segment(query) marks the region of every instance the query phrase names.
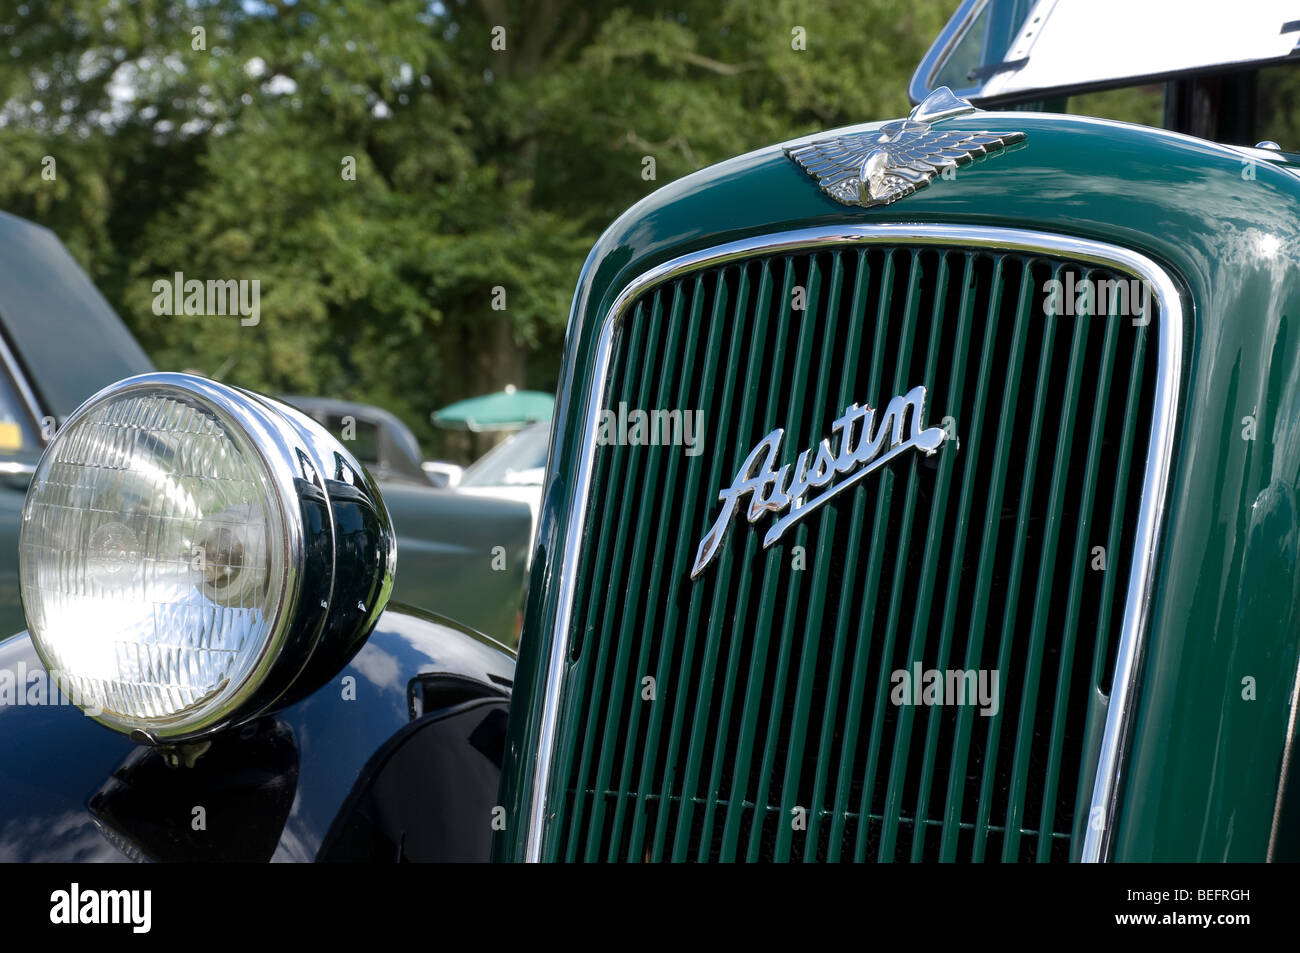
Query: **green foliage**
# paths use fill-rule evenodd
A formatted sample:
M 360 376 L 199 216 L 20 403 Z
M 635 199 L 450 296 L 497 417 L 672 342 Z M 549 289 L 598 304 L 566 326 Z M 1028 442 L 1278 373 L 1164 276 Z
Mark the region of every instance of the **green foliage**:
M 365 0 L 3 0 L 0 20 L 0 208 L 50 225 L 82 262 L 161 368 L 193 368 L 257 390 L 344 396 L 386 406 L 409 422 L 432 453 L 454 451 L 429 424 L 428 413 L 447 402 L 513 384 L 553 390 L 570 300 L 582 260 L 600 232 L 621 210 L 668 181 L 729 156 L 821 128 L 906 112 L 905 81 L 953 6 L 953 0 L 852 0 L 590 4 L 576 0 Z M 236 317 L 154 315 L 152 283 L 177 272 L 190 279 L 259 279 L 261 322 L 244 328 Z M 497 287 L 506 289 L 506 310 L 491 307 Z M 41 177 L 46 155 L 56 162 L 56 178 Z M 655 180 L 642 177 L 647 155 L 655 160 Z M 803 28 L 806 49 L 794 49 L 794 27 Z

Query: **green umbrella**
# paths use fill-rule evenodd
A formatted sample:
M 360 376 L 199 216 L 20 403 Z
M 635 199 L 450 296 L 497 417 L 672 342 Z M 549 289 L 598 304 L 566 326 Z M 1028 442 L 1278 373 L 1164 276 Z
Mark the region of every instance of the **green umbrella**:
M 518 429 L 531 423 L 549 421 L 553 414 L 554 397 L 549 393 L 516 389 L 512 384 L 501 391 L 459 401 L 432 413 L 432 420 L 436 425 L 447 428 L 464 429 L 474 432 Z

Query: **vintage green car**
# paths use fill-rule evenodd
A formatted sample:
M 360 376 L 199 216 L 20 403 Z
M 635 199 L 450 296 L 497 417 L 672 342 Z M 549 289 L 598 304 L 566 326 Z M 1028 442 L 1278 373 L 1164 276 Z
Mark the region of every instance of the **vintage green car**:
M 826 132 L 745 155 L 662 188 L 615 221 L 591 253 L 578 284 L 512 707 L 502 797 L 509 823 L 495 856 L 515 860 L 1262 860 L 1300 857 L 1294 742 L 1300 650 L 1300 440 L 1300 160 L 1270 144 L 1238 149 L 1209 139 L 1255 142 L 1235 106 L 1283 72 L 1300 30 L 1273 2 L 1233 7 L 1230 30 L 1171 3 L 1043 3 L 967 1 L 916 74 L 910 118 Z M 1163 79 L 1170 131 L 1032 110 L 979 112 L 939 83 L 989 104 L 1035 101 Z M 703 450 L 604 439 L 607 414 L 620 406 L 697 412 Z
M 272 401 L 179 375 L 122 381 L 83 406 L 46 451 L 25 504 L 22 589 L 32 633 L 0 644 L 0 670 L 43 661 L 99 723 L 66 706 L 0 707 L 0 762 L 26 766 L 0 789 L 0 857 L 591 860 L 1300 860 L 1300 808 L 1294 751 L 1300 665 L 1300 240 L 1300 158 L 1252 136 L 1270 117 L 1235 108 L 1280 74 L 1300 31 L 1271 1 L 1234 10 L 1230 31 L 1161 3 L 1125 5 L 1137 27 L 1100 34 L 1096 4 L 967 0 L 916 75 L 911 116 L 813 135 L 742 156 L 666 185 L 611 224 L 586 261 L 573 302 L 517 663 L 448 623 L 384 606 L 392 573 L 391 528 L 375 486 L 342 448 Z M 971 105 L 1060 104 L 1078 92 L 1163 82 L 1167 130 L 1025 108 L 983 111 Z M 191 833 L 196 802 L 248 819 L 253 838 Z M 180 486 L 194 526 L 150 523 L 149 503 Z M 134 603 L 137 565 L 152 566 L 167 598 L 151 613 Z M 219 558 L 201 571 L 185 568 L 193 539 L 211 540 Z M 79 756 L 41 763 L 30 751 L 53 744 Z M 1110 44 L 1070 58 L 1062 51 L 1088 35 Z M 219 487 L 195 463 L 221 462 Z

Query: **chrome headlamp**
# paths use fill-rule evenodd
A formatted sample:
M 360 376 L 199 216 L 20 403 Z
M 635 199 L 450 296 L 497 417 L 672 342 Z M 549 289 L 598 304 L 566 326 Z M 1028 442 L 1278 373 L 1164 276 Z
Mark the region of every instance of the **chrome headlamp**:
M 145 743 L 196 738 L 279 707 L 316 689 L 338 671 L 363 643 L 389 598 L 395 564 L 395 536 L 379 493 L 367 472 L 329 433 L 304 415 L 278 402 L 192 375 L 160 373 L 126 379 L 101 391 L 77 409 L 43 453 L 24 504 L 19 548 L 22 599 L 35 649 L 65 694 L 96 719 Z

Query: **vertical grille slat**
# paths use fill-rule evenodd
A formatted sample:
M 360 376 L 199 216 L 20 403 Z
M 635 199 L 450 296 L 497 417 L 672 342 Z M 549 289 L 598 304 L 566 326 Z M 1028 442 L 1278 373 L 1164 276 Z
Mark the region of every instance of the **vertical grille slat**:
M 759 399 L 766 377 L 763 370 L 764 348 L 760 345 L 767 340 L 771 307 L 772 283 L 770 261 L 762 264 L 757 294 L 752 343 L 746 368 L 744 393 L 729 462 L 732 469 L 739 467 L 748 452 L 747 441 L 753 432 Z M 748 612 L 752 579 L 750 574 L 741 572 L 735 597 L 736 613 L 731 628 L 717 722 L 720 731 L 724 733 L 730 728 L 742 644 Z M 713 748 L 708 777 L 708 791 L 720 791 L 727 749 L 725 744 L 717 743 Z M 697 858 L 706 860 L 718 828 L 716 812 L 710 810 L 704 817 L 702 830 L 698 839 Z M 747 565 L 757 544 L 752 538 L 745 542 L 741 563 Z
M 1133 554 L 1156 379 L 1146 324 L 1119 317 L 1046 314 L 1046 281 L 1129 280 L 1109 266 L 1044 253 L 882 242 L 731 257 L 636 293 L 616 327 L 600 408 L 700 413 L 703 452 L 687 456 L 684 446 L 595 441 L 556 718 L 542 856 L 578 860 L 1057 860 L 1077 856 L 1090 788 L 1082 737 L 1115 660 Z M 903 452 L 763 544 L 775 516 L 749 520 L 744 496 L 712 559 L 692 578 L 697 548 L 722 511 L 720 496 L 767 433 L 782 429 L 775 466 L 796 477 L 824 445 L 838 453 L 845 435 L 833 425 L 851 404 L 874 408 L 878 425 L 890 400 L 920 385 L 927 390 L 925 426 L 956 429 L 936 453 Z M 982 712 L 978 697 L 944 698 L 944 674 L 955 670 L 998 675 L 997 713 Z M 938 698 L 922 691 L 912 680 L 938 672 Z M 1105 545 L 1106 570 L 1090 569 L 1093 547 Z M 642 695 L 644 677 L 653 677 L 653 699 Z
M 1118 327 L 1123 318 L 1111 308 L 1104 338 L 1102 361 L 1096 383 L 1093 421 L 1089 437 L 1080 522 L 1076 533 L 1065 621 L 1051 721 L 1051 731 L 1038 826 L 1039 832 L 1052 831 L 1055 819 L 1055 799 L 1061 767 L 1064 731 L 1068 714 L 1069 685 L 1073 668 L 1085 569 L 1089 552 L 1089 535 L 1097 486 L 1110 392 L 1119 334 Z M 1040 863 L 1050 860 L 1052 843 L 1049 837 L 1040 836 L 1035 859 Z
M 590 614 L 589 596 L 593 600 L 600 584 L 600 573 L 584 574 L 575 590 L 575 604 L 580 608 L 575 617 L 575 634 L 572 638 L 570 652 L 578 663 L 570 668 L 571 677 L 582 687 L 571 694 L 569 704 L 586 695 L 585 677 L 590 654 L 583 651 L 587 643 L 587 619 Z M 573 717 L 563 717 L 561 721 L 561 734 L 557 757 L 557 769 L 567 775 L 573 762 L 587 748 L 576 743 L 573 735 L 584 727 Z M 598 455 L 594 463 L 593 481 L 603 486 L 609 479 L 611 473 L 618 474 L 620 462 L 609 455 Z M 637 352 L 635 345 L 617 349 L 611 368 L 612 380 L 620 380 L 625 373 L 627 366 L 634 361 Z M 601 509 L 604 519 L 612 519 L 616 501 L 611 497 L 603 501 Z M 598 564 L 604 564 L 609 542 L 608 537 L 603 537 L 597 545 Z M 643 329 L 643 304 L 639 302 L 632 316 L 633 321 Z M 625 325 L 621 332 L 625 337 L 638 329 Z M 576 816 L 572 803 L 567 805 Z
M 814 805 L 824 804 L 831 758 L 831 746 L 836 725 L 835 720 L 851 613 L 840 611 L 836 619 L 831 659 L 827 677 L 828 686 L 818 743 L 812 799 Z M 853 399 L 854 372 L 858 362 L 863 336 L 867 291 L 870 284 L 866 252 L 859 250 L 856 254 L 855 283 L 848 317 L 849 325 L 837 408 L 844 407 Z M 808 818 L 808 835 L 804 855 L 805 860 L 814 860 L 824 817 L 823 811 L 813 811 Z M 862 520 L 861 507 L 852 513 L 847 548 L 847 552 L 856 552 L 861 538 Z M 853 579 L 852 574 L 845 574 L 837 605 L 846 606 Z M 831 512 L 825 518 L 829 520 L 835 518 Z
M 826 621 L 829 575 L 822 573 L 814 577 L 809 616 L 810 637 L 805 643 L 801 659 L 794 704 L 797 718 L 784 769 L 780 852 L 787 857 L 792 850 L 793 826 L 787 831 L 799 792 L 808 730 L 814 725 L 812 696 L 815 691 L 819 647 Z M 848 311 L 842 318 L 849 323 L 844 359 L 840 367 L 834 410 L 837 414 L 852 398 L 854 372 L 861 343 L 862 313 L 867 282 L 862 279 L 866 256 L 858 253 L 854 262 L 855 285 Z M 819 517 L 819 539 L 812 565 L 824 565 L 832 559 L 838 515 L 834 509 L 827 509 Z M 823 344 L 819 393 L 828 395 L 835 362 L 834 347 L 838 340 L 831 324 Z M 833 296 L 830 306 L 833 321 L 839 321 L 842 304 L 843 261 L 837 254 Z M 836 699 L 836 681 L 841 664 L 837 655 L 828 674 L 830 698 L 825 701 L 824 712 L 832 712 Z M 823 817 L 822 810 L 813 810 L 806 819 L 808 826 L 806 845 L 816 844 Z M 814 781 L 818 792 L 812 796 L 811 804 L 820 805 L 825 776 L 820 775 Z M 825 409 L 819 404 L 812 417 L 814 431 Z M 840 652 L 842 626 L 836 625 L 836 653 Z M 824 736 L 818 738 L 824 746 Z
M 695 350 L 689 337 L 683 330 L 687 294 L 681 281 L 673 284 L 669 337 L 670 342 L 675 342 L 669 360 L 664 366 L 660 381 L 660 393 L 675 393 L 674 406 L 682 406 L 686 400 Z M 612 825 L 612 832 L 607 860 L 616 860 L 629 805 L 635 799 L 629 788 L 635 760 L 634 746 L 639 737 L 640 719 L 646 707 L 637 703 L 639 685 L 633 684 L 628 724 L 621 747 L 620 771 L 616 790 L 618 794 Z M 645 607 L 645 628 L 640 634 L 635 674 L 648 672 L 654 632 L 660 606 L 657 599 L 647 596 Z M 646 527 L 659 536 L 663 534 L 674 511 L 670 497 L 665 494 L 657 511 L 651 510 L 651 515 L 657 516 L 657 522 Z M 649 559 L 650 576 L 646 590 L 647 594 L 659 591 L 665 569 L 664 560 Z M 681 459 L 679 455 L 669 455 L 666 462 L 665 485 L 673 484 Z M 648 544 L 637 552 L 643 566 L 651 550 Z M 682 368 L 674 381 L 674 371 L 679 360 Z M 617 739 L 605 744 L 618 744 Z
M 798 793 L 805 739 L 810 717 L 812 685 L 821 635 L 826 589 L 829 579 L 825 573 L 816 573 L 812 582 L 807 614 L 808 637 L 803 642 L 794 688 L 792 724 L 788 736 L 781 789 L 781 808 L 778 817 L 775 857 L 782 860 L 788 859 L 791 853 L 793 832 L 792 815 L 798 805 Z M 834 347 L 837 340 L 836 331 L 840 316 L 839 310 L 842 274 L 839 254 L 834 256 L 826 322 L 822 330 L 822 348 L 812 412 L 801 445 L 814 446 L 826 413 L 834 367 Z M 810 564 L 816 566 L 829 558 L 834 539 L 835 511 L 829 508 L 817 516 L 817 547 Z M 838 388 L 842 395 L 848 384 L 842 378 Z
M 969 455 L 962 460 L 964 470 L 958 515 L 958 531 L 955 537 L 943 624 L 943 639 L 951 638 L 956 622 L 960 584 L 974 497 L 974 489 L 982 427 L 971 434 Z M 985 329 L 972 419 L 985 419 L 987 397 L 992 383 L 994 350 L 999 321 L 1004 259 L 1000 255 L 995 261 L 993 274 L 989 285 Z M 964 795 L 966 772 L 966 746 L 960 743 L 950 760 L 940 852 L 941 860 L 956 860 L 960 830 L 961 802 Z M 937 710 L 931 709 L 931 717 L 938 717 Z M 995 452 L 995 459 L 1002 451 L 1000 446 Z M 965 661 L 969 668 L 969 652 Z
M 1105 690 L 1104 673 L 1107 667 L 1107 650 L 1113 643 L 1109 636 L 1122 601 L 1115 598 L 1120 574 L 1109 571 L 1110 561 L 1123 558 L 1123 516 L 1127 509 L 1127 494 L 1131 480 L 1127 479 L 1133 462 L 1133 442 L 1126 441 L 1122 443 L 1115 487 L 1115 495 L 1106 547 L 1108 564 L 1099 611 L 1099 634 L 1092 672 L 1092 684 L 1100 690 Z M 1124 433 L 1131 436 L 1137 428 L 1140 409 L 1138 398 L 1142 385 L 1144 366 L 1143 358 L 1146 347 L 1146 323 L 1138 328 L 1125 405 Z M 1144 309 L 1143 317 L 1149 324 L 1150 312 Z
M 968 636 L 965 669 L 980 669 L 983 665 L 983 650 L 992 586 L 989 576 L 994 565 L 1002 522 L 1001 511 L 1016 424 L 1015 399 L 1019 386 L 1028 334 L 1028 303 L 1025 299 L 1031 290 L 1029 268 L 1023 268 L 1017 297 L 1023 303 L 1016 311 L 1011 358 L 1005 377 L 992 479 L 986 507 L 979 561 L 980 569 L 979 588 Z M 971 737 L 974 727 L 974 709 L 965 706 L 958 714 L 958 732 L 962 767 L 968 763 Z M 991 833 L 986 816 L 978 806 L 971 860 L 983 860 Z M 996 765 L 996 753 L 986 747 L 982 755 L 985 777 L 989 778 Z M 977 805 L 986 803 L 990 788 L 982 783 Z M 954 793 L 959 807 L 965 790 L 964 784 Z
M 883 855 L 888 837 L 885 831 L 876 832 L 870 822 L 873 811 L 878 768 L 882 759 L 881 745 L 885 736 L 885 710 L 889 696 L 890 678 L 903 589 L 901 582 L 906 571 L 914 509 L 905 498 L 902 513 L 902 525 L 894 545 L 895 555 L 890 587 L 884 637 L 878 655 L 879 665 L 872 711 L 871 728 L 860 806 L 854 860 L 861 861 L 866 859 L 870 835 L 880 835 L 879 851 Z M 902 320 L 902 328 L 890 394 L 904 393 L 910 386 L 907 377 L 917 324 L 919 271 L 916 258 L 917 252 L 913 250 Z M 896 472 L 892 469 L 881 472 L 881 498 L 889 506 Z M 877 406 L 883 407 L 889 394 L 880 394 Z M 887 515 L 882 521 L 887 534 L 890 528 Z M 910 469 L 916 465 L 914 458 L 905 465 Z
M 653 510 L 637 513 L 627 585 L 623 595 L 620 636 L 617 641 L 607 718 L 599 750 L 600 755 L 593 790 L 599 792 L 606 791 L 621 731 L 628 731 L 622 718 L 626 697 L 636 698 L 640 668 L 634 671 L 629 668 L 629 657 L 635 645 L 641 658 L 641 641 L 648 649 L 648 640 L 636 638 L 635 621 L 642 618 L 640 600 L 646 593 L 637 583 L 642 577 L 649 549 L 648 540 L 654 518 Z M 654 406 L 663 407 L 672 400 L 677 354 L 677 347 L 669 347 L 666 360 L 658 368 L 657 395 Z M 591 819 L 589 824 L 587 861 L 597 859 L 607 804 L 605 798 L 599 794 L 593 798 Z M 647 468 L 645 480 L 634 494 L 653 500 L 657 494 L 659 475 L 665 461 L 654 459 Z M 667 342 L 682 341 L 680 292 L 673 295 L 667 332 Z M 642 385 L 643 391 L 657 369 L 653 361 L 646 361 Z M 657 296 L 652 321 L 652 331 L 660 326 L 662 296 Z M 634 734 L 636 705 L 634 701 L 627 723 Z M 620 794 L 617 798 L 615 827 L 625 799 Z M 610 606 L 616 602 L 615 593 L 611 591 Z M 628 492 L 635 491 L 629 480 Z
M 1003 851 L 1003 860 L 1015 860 L 1018 855 L 1024 804 L 1029 771 L 1026 761 L 1033 728 L 1048 616 L 1054 597 L 1053 577 L 1062 526 L 1063 497 L 1070 472 L 1069 457 L 1073 439 L 1086 350 L 1088 322 L 1076 321 L 1072 340 L 1065 402 L 1057 435 L 1046 526 L 1046 537 L 1042 550 L 1033 607 L 1033 618 L 1014 743 L 1011 789 L 1008 796 Z M 981 797 L 980 819 L 983 824 L 988 815 Z M 990 736 L 988 749 L 991 753 L 996 745 L 997 738 Z M 996 760 L 990 756 L 986 756 L 986 767 Z
M 749 670 L 734 758 L 734 765 L 725 814 L 721 857 L 728 860 L 737 858 L 742 834 L 741 827 L 746 818 L 744 808 L 757 719 L 763 690 L 768 641 L 770 635 L 772 603 L 776 592 L 774 581 L 780 565 L 769 549 L 764 558 L 763 577 L 753 639 Z M 778 306 L 779 322 L 774 342 L 784 342 L 790 322 L 791 297 L 795 283 L 793 260 L 787 257 L 784 261 L 782 291 Z M 772 355 L 772 369 L 765 408 L 767 419 L 774 420 L 781 405 L 780 392 L 782 375 L 785 364 L 786 349 L 782 346 L 775 346 Z M 746 547 L 746 557 L 754 551 Z M 747 557 L 746 565 L 753 565 Z M 752 814 L 748 819 L 754 824 Z
M 755 797 L 755 815 L 751 826 L 747 860 L 759 860 L 765 833 L 782 823 L 783 819 L 768 812 L 759 813 L 758 805 L 766 805 L 775 767 L 777 749 L 782 740 L 778 725 L 792 655 L 791 632 L 795 623 L 795 608 L 798 603 L 802 573 L 793 573 L 788 578 L 773 685 L 768 698 L 770 704 Z M 798 341 L 792 368 L 792 389 L 802 393 L 807 390 L 821 319 L 817 306 L 820 300 L 820 273 L 815 256 L 809 256 L 808 263 L 805 307 L 800 313 Z M 787 552 L 796 546 L 807 552 L 809 525 L 801 525 L 796 529 L 792 542 L 775 544 L 769 551 L 768 564 L 788 568 Z M 788 406 L 784 426 L 786 433 L 793 436 L 801 433 L 798 404 L 791 402 Z
M 705 595 L 702 587 L 691 587 L 678 679 L 671 688 L 674 704 L 660 796 L 660 813 L 654 834 L 654 857 L 662 857 L 670 827 L 668 817 L 678 826 L 690 823 L 690 809 L 694 806 L 689 798 L 674 796 L 679 769 L 678 753 L 681 748 L 683 725 L 694 694 L 691 690 L 696 643 L 700 633 L 700 615 Z M 702 390 L 700 406 L 705 420 L 715 421 L 712 454 L 707 454 L 709 474 L 707 486 L 716 486 L 721 478 L 725 445 L 725 429 L 720 422 L 725 418 L 717 410 L 729 408 L 735 385 L 735 374 L 730 370 L 738 365 L 741 337 L 724 317 L 730 310 L 728 299 L 731 289 L 720 277 L 714 295 L 712 322 L 714 328 L 721 329 L 721 338 L 729 338 L 729 360 L 718 376 L 713 378 L 714 389 Z M 714 404 L 715 389 L 721 380 L 722 398 Z M 720 572 L 728 565 L 721 562 Z
M 914 663 L 921 662 L 928 629 L 926 623 L 934 587 L 933 571 L 942 540 L 946 509 L 932 505 L 928 511 L 921 574 L 920 590 L 917 595 L 904 669 L 911 670 Z M 912 722 L 912 708 L 903 706 L 898 713 L 886 796 L 880 854 L 881 859 L 892 859 L 901 815 L 907 759 L 910 749 Z M 931 314 L 930 335 L 923 378 L 928 382 L 935 378 L 945 316 L 945 299 L 948 283 L 948 257 L 946 253 L 941 259 Z M 918 489 L 918 470 L 914 462 L 908 473 L 905 512 L 911 512 L 916 504 Z M 932 766 L 922 762 L 922 773 L 928 775 Z M 916 831 L 923 831 L 925 825 L 918 825 Z
M 936 773 L 935 755 L 939 739 L 940 721 L 936 709 L 930 709 L 921 761 L 922 769 L 914 816 L 926 817 L 929 810 L 931 790 Z M 964 257 L 958 310 L 957 353 L 963 353 L 968 345 L 975 302 L 973 256 L 968 252 Z M 947 408 L 954 419 L 961 419 L 963 411 L 961 399 L 965 377 L 966 363 L 958 361 L 953 363 L 947 390 L 948 400 Z M 936 653 L 936 667 L 941 670 L 946 667 L 950 651 L 954 617 L 951 611 L 945 611 Z M 958 455 L 946 455 L 940 462 L 935 494 L 936 499 L 947 499 Z M 918 823 L 913 830 L 911 861 L 916 862 L 924 858 L 926 826 Z M 956 519 L 960 524 L 955 545 L 959 550 L 963 537 L 965 507 L 969 496 L 963 489 L 961 506 Z M 943 604 L 955 612 L 955 601 L 951 591 L 946 591 Z M 958 571 L 955 567 L 950 580 L 950 586 L 955 585 Z M 961 564 L 953 560 L 954 567 Z
M 603 677 L 611 650 L 623 640 L 595 637 L 614 630 L 612 614 L 619 600 L 604 586 L 595 586 L 590 593 L 583 642 L 594 647 L 596 655 L 589 692 L 589 705 L 594 709 L 602 704 L 605 689 L 610 680 Z M 639 309 L 637 326 L 629 329 L 632 342 L 629 348 L 629 376 L 635 380 L 635 406 L 644 406 L 648 393 L 652 362 L 643 359 L 642 355 L 661 315 L 661 296 L 655 294 L 649 316 Z M 579 750 L 578 791 L 584 791 L 592 759 L 597 747 L 595 743 L 600 721 L 588 720 Z M 627 548 L 627 533 L 613 535 L 613 552 L 602 546 L 602 581 L 617 577 L 616 570 L 622 564 Z M 623 492 L 609 497 L 608 504 L 616 505 L 617 500 L 627 498 L 629 481 L 635 478 L 635 468 L 629 465 L 625 469 L 617 465 L 624 460 L 615 455 L 615 465 L 611 470 L 611 483 L 623 486 Z M 579 841 L 576 835 L 586 811 L 596 812 L 592 800 L 582 799 L 572 812 L 569 843 L 574 852 Z M 602 541 L 609 542 L 607 534 Z
M 849 837 L 848 810 L 853 782 L 857 736 L 860 729 L 870 651 L 871 620 L 874 612 L 885 549 L 883 544 L 890 487 L 889 481 L 882 481 L 878 491 L 871 533 L 870 554 L 864 583 L 861 615 L 858 622 L 853 663 L 847 695 L 848 710 L 845 719 L 839 759 L 836 792 L 828 859 L 839 861 L 843 844 Z M 894 277 L 894 251 L 886 253 L 878 295 L 878 304 L 866 401 L 873 406 L 881 406 L 883 368 L 886 333 L 889 327 L 890 291 Z M 866 510 L 867 489 L 860 485 L 854 488 L 854 512 Z M 866 812 L 859 803 L 853 826 L 853 835 L 867 826 Z
M 693 799 L 704 754 L 701 750 L 710 712 L 715 673 L 724 627 L 714 626 L 707 630 L 697 691 L 691 703 L 694 709 L 687 751 L 686 766 L 678 808 L 673 853 L 673 860 L 687 860 L 695 804 Z M 749 294 L 748 283 L 742 269 L 737 282 L 736 301 L 730 326 L 732 353 L 730 367 L 744 366 L 741 359 L 744 337 L 742 331 Z M 731 553 L 722 554 L 708 618 L 718 617 L 730 591 Z M 720 418 L 715 426 L 717 433 L 713 459 L 720 465 L 732 455 L 725 452 L 728 427 Z M 731 374 L 724 388 L 723 407 L 730 407 L 733 381 L 736 375 Z M 703 603 L 701 589 L 693 593 L 691 610 L 694 618 L 696 606 Z M 741 404 L 747 403 L 751 392 L 747 378 Z
M 1003 395 L 1002 424 L 999 428 L 995 459 L 998 463 L 988 504 L 980 561 L 982 566 L 989 565 L 998 543 L 999 516 L 1014 433 L 1014 414 L 1010 411 L 1019 382 L 1028 329 L 1023 319 L 1029 311 L 1027 296 L 1032 292 L 1030 268 L 1023 270 L 1019 293 L 1014 348 L 1015 356 Z M 1021 504 L 1013 538 L 1014 548 L 1004 614 L 1004 628 L 1000 639 L 995 667 L 1005 678 L 1012 648 L 1028 535 L 1028 521 L 1035 484 L 1039 429 L 1031 425 L 1034 456 L 1026 455 L 1026 469 L 1020 492 Z M 997 774 L 1000 734 L 1006 700 L 1005 696 L 998 712 L 989 719 L 982 756 L 983 763 L 976 807 L 975 833 L 971 859 L 977 862 L 984 859 L 991 831 L 989 819 Z M 966 666 L 972 668 L 971 658 L 975 656 L 977 665 L 983 641 L 988 599 L 978 600 Z M 959 715 L 959 731 L 964 742 L 973 728 L 973 712 L 965 708 Z M 1050 379 L 1051 350 L 1044 350 L 1042 362 L 1050 371 L 1039 378 L 1036 387 Z M 1004 827 L 1000 833 L 1006 844 L 1011 838 Z
M 666 706 L 652 706 L 636 789 L 637 801 L 627 858 L 634 859 L 640 856 L 647 827 L 650 798 L 649 792 L 654 782 L 655 758 Z M 657 685 L 666 686 L 670 678 L 676 634 L 677 596 L 683 584 L 683 576 L 689 556 L 685 548 L 678 546 L 672 560 L 668 597 L 665 603 L 665 617 L 654 676 Z M 689 525 L 693 520 L 696 507 L 700 505 L 698 492 L 702 459 L 702 455 L 689 459 L 686 470 L 686 495 L 680 507 L 669 507 L 673 496 L 666 491 L 660 527 L 661 538 L 668 535 L 668 514 L 674 510 L 680 512 L 684 524 Z M 704 282 L 702 274 L 697 274 L 693 283 L 690 312 L 692 329 L 699 327 L 704 307 Z M 701 375 L 701 382 L 697 384 L 691 373 L 683 373 L 681 394 L 700 394 L 706 385 L 707 375 Z M 714 322 L 707 336 L 706 361 L 716 352 L 721 333 L 720 325 Z M 688 355 L 686 366 L 692 366 L 694 336 L 688 333 L 684 342 Z M 646 633 L 647 639 L 654 634 L 652 630 Z
M 1005 671 L 1010 657 L 1018 617 L 1019 595 L 1029 538 L 1030 521 L 1037 473 L 1037 463 L 1054 366 L 1051 359 L 1056 345 L 1057 322 L 1044 322 L 1040 350 L 1041 357 L 1034 389 L 1034 399 L 1019 489 L 1020 499 L 1014 531 L 1014 547 L 1003 613 L 998 655 L 998 671 Z M 976 811 L 979 829 L 987 830 L 996 773 L 1000 731 L 1005 711 L 1005 703 L 989 720 L 986 732 L 985 756 Z M 1059 266 L 1052 271 L 1053 279 L 1059 279 L 1062 271 Z

